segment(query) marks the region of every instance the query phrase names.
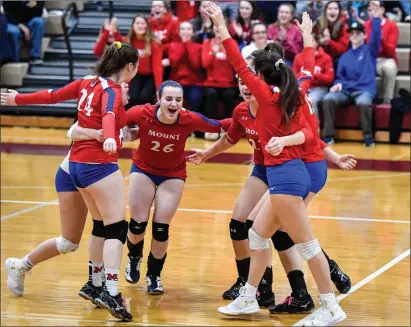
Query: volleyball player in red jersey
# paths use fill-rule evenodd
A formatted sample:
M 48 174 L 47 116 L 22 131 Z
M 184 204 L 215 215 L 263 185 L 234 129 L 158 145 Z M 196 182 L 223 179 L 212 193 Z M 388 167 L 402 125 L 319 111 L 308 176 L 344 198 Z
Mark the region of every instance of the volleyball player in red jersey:
M 121 84 L 129 82 L 137 73 L 138 61 L 138 51 L 128 44 L 114 43 L 107 48 L 96 68 L 96 76 L 87 76 L 68 85 L 58 90 L 41 91 L 33 94 L 19 95 L 14 96 L 16 104 L 44 104 L 60 102 L 70 99 L 78 98 L 78 122 L 81 127 L 96 129 L 103 129 L 104 143 L 87 140 L 74 142 L 70 152 L 69 165 L 70 177 L 81 194 L 91 213 L 99 212 L 104 223 L 105 237 L 103 255 L 103 260 L 105 269 L 106 285 L 96 302 L 101 306 L 109 310 L 112 315 L 125 321 L 132 321 L 132 316 L 124 306 L 124 302 L 121 295 L 118 291 L 118 277 L 121 264 L 122 247 L 126 240 L 128 225 L 125 219 L 125 189 L 123 179 L 117 164 L 118 155 L 117 150 L 121 145 L 120 130 L 126 123 L 126 117 L 122 97 Z M 72 252 L 79 246 L 60 236 L 56 241 L 57 249 L 61 252 Z
M 182 196 L 186 177 L 186 159 L 184 153 L 185 144 L 188 137 L 195 130 L 206 132 L 217 133 L 221 132 L 221 125 L 218 121 L 209 119 L 197 113 L 183 109 L 183 87 L 175 81 L 165 81 L 158 90 L 158 105 L 134 106 L 127 111 L 127 120 L 129 125 L 139 125 L 140 144 L 133 157 L 133 162 L 130 173 L 129 188 L 129 205 L 131 216 L 127 243 L 129 251 L 125 277 L 128 282 L 137 283 L 140 278 L 140 266 L 142 259 L 145 232 L 153 202 L 155 207 L 153 216 L 151 249 L 148 259 L 148 268 L 146 276 L 148 294 L 160 294 L 164 292 L 160 276 L 167 254 L 170 222 L 176 212 Z
M 261 147 L 264 154 L 264 160 L 269 187 L 271 204 L 275 209 L 275 215 L 265 207 L 261 208 L 253 225 L 249 232 L 249 240 L 251 252 L 250 270 L 247 283 L 240 291 L 240 296 L 226 307 L 220 307 L 219 311 L 224 314 L 233 315 L 254 313 L 259 311 L 256 295 L 257 288 L 265 269 L 268 259 L 270 244 L 270 238 L 280 226 L 284 227 L 289 233 L 292 239 L 296 241 L 296 247 L 308 264 L 320 291 L 321 307 L 318 312 L 307 324 L 313 326 L 333 325 L 345 319 L 346 315 L 339 305 L 333 292 L 327 261 L 311 229 L 303 200 L 309 194 L 311 181 L 308 173 L 301 159 L 303 155 L 303 146 L 296 146 L 284 148 L 282 152 L 276 156 L 269 155 L 265 148 L 272 136 L 276 137 L 291 135 L 301 128 L 304 117 L 299 109 L 302 97 L 297 85 L 297 81 L 291 69 L 285 65 L 280 55 L 269 51 L 260 51 L 255 59 L 255 69 L 260 78 L 250 71 L 229 34 L 220 8 L 212 2 L 208 2 L 206 10 L 219 30 L 228 59 L 242 80 L 248 87 L 259 103 L 256 119 L 256 129 L 259 135 Z M 303 23 L 312 26 L 312 22 L 305 12 Z M 270 85 L 276 85 L 273 89 Z

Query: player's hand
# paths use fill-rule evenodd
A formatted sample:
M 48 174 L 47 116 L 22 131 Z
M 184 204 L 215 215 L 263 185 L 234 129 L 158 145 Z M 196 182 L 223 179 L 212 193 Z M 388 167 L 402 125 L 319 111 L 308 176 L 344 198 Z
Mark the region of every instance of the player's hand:
M 103 130 L 101 129 L 99 130 L 95 130 L 95 138 L 97 141 L 102 143 L 104 140 L 103 134 Z
M 343 84 L 340 83 L 336 84 L 330 88 L 330 92 L 340 92 L 342 89 L 342 85 Z
M 223 13 L 221 9 L 218 5 L 211 1 L 207 1 L 205 8 L 204 13 L 213 20 L 214 24 L 216 27 L 223 26 L 225 25 L 225 21 Z
M 199 165 L 207 160 L 208 158 L 206 157 L 205 150 L 197 149 L 193 149 L 191 150 L 196 152 L 195 153 L 187 157 L 188 161 L 194 164 Z
M 104 142 L 103 147 L 104 151 L 110 153 L 115 153 L 117 150 L 117 146 L 116 141 L 112 138 L 107 138 Z
M 344 170 L 353 170 L 358 162 L 355 160 L 355 156 L 350 154 L 344 154 L 346 155 L 341 155 L 336 163 L 338 167 Z
M 15 101 L 16 96 L 18 93 L 18 92 L 14 90 L 8 89 L 6 93 L 2 93 L 0 94 L 1 100 L 1 105 L 4 106 L 17 106 L 16 102 Z
M 294 20 L 295 23 L 299 28 L 302 34 L 304 34 L 311 35 L 312 31 L 313 24 L 311 19 L 308 13 L 306 12 L 304 12 L 302 16 L 302 20 L 301 25 L 297 19 Z
M 285 145 L 284 140 L 282 137 L 272 137 L 269 142 L 265 147 L 265 150 L 272 155 L 275 156 L 279 155 L 282 151 Z

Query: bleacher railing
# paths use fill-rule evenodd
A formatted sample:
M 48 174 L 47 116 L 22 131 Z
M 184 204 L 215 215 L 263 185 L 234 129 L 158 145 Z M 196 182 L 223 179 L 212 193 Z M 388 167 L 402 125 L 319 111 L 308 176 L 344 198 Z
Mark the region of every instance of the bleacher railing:
M 75 2 L 73 2 L 68 5 L 64 11 L 62 18 L 62 27 L 68 55 L 69 76 L 69 80 L 71 83 L 74 79 L 73 54 L 70 40 L 70 36 L 73 31 L 77 26 L 79 22 L 79 15 L 77 6 Z M 74 20 L 70 20 L 70 24 L 68 27 L 67 21 L 68 17 L 74 17 Z
M 112 19 L 114 15 L 114 5 L 112 0 L 110 0 L 108 1 L 109 7 L 109 18 Z

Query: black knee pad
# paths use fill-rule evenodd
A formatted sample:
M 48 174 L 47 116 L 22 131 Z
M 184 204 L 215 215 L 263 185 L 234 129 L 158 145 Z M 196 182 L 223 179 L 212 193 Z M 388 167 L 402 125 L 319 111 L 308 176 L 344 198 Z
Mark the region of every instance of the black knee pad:
M 249 237 L 248 236 L 246 228 L 246 224 L 237 220 L 233 219 L 232 218 L 229 224 L 230 234 L 231 239 L 234 240 L 238 241 L 245 240 Z
M 116 239 L 120 240 L 123 244 L 125 244 L 128 230 L 128 222 L 124 220 L 119 222 L 105 226 L 105 231 L 106 233 L 105 240 L 112 239 Z
M 137 222 L 132 218 L 130 218 L 129 227 L 130 232 L 135 235 L 140 235 L 144 233 L 146 229 L 148 222 Z
M 247 219 L 245 223 L 246 227 L 246 230 L 247 236 L 248 238 L 248 233 L 252 226 L 254 222 L 255 221 L 249 220 Z
M 272 241 L 274 246 L 277 251 L 283 251 L 287 250 L 293 246 L 295 245 L 295 244 L 288 234 L 288 233 L 280 231 L 276 231 L 272 237 Z
M 105 238 L 106 234 L 106 233 L 103 221 L 95 220 L 93 218 L 93 224 L 92 235 L 97 237 L 104 238 Z
M 168 240 L 169 236 L 169 224 L 157 223 L 153 222 L 152 225 L 152 235 L 155 240 L 159 242 L 164 242 Z

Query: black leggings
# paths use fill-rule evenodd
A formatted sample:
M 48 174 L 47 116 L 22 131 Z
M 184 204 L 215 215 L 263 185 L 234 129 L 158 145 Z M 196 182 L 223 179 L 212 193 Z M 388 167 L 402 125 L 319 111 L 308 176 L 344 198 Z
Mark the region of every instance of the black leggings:
M 130 99 L 127 108 L 129 108 L 135 105 L 140 105 L 148 103 L 152 103 L 155 95 L 155 90 L 154 79 L 152 75 L 146 75 L 148 76 L 140 75 L 136 75 L 131 81 L 129 87 L 129 93 Z
M 205 87 L 205 113 L 207 117 L 217 119 L 228 118 L 232 117 L 232 115 L 237 97 L 238 96 L 238 92 L 236 88 L 221 88 Z M 218 112 L 218 99 L 224 103 L 224 117 L 219 117 Z

